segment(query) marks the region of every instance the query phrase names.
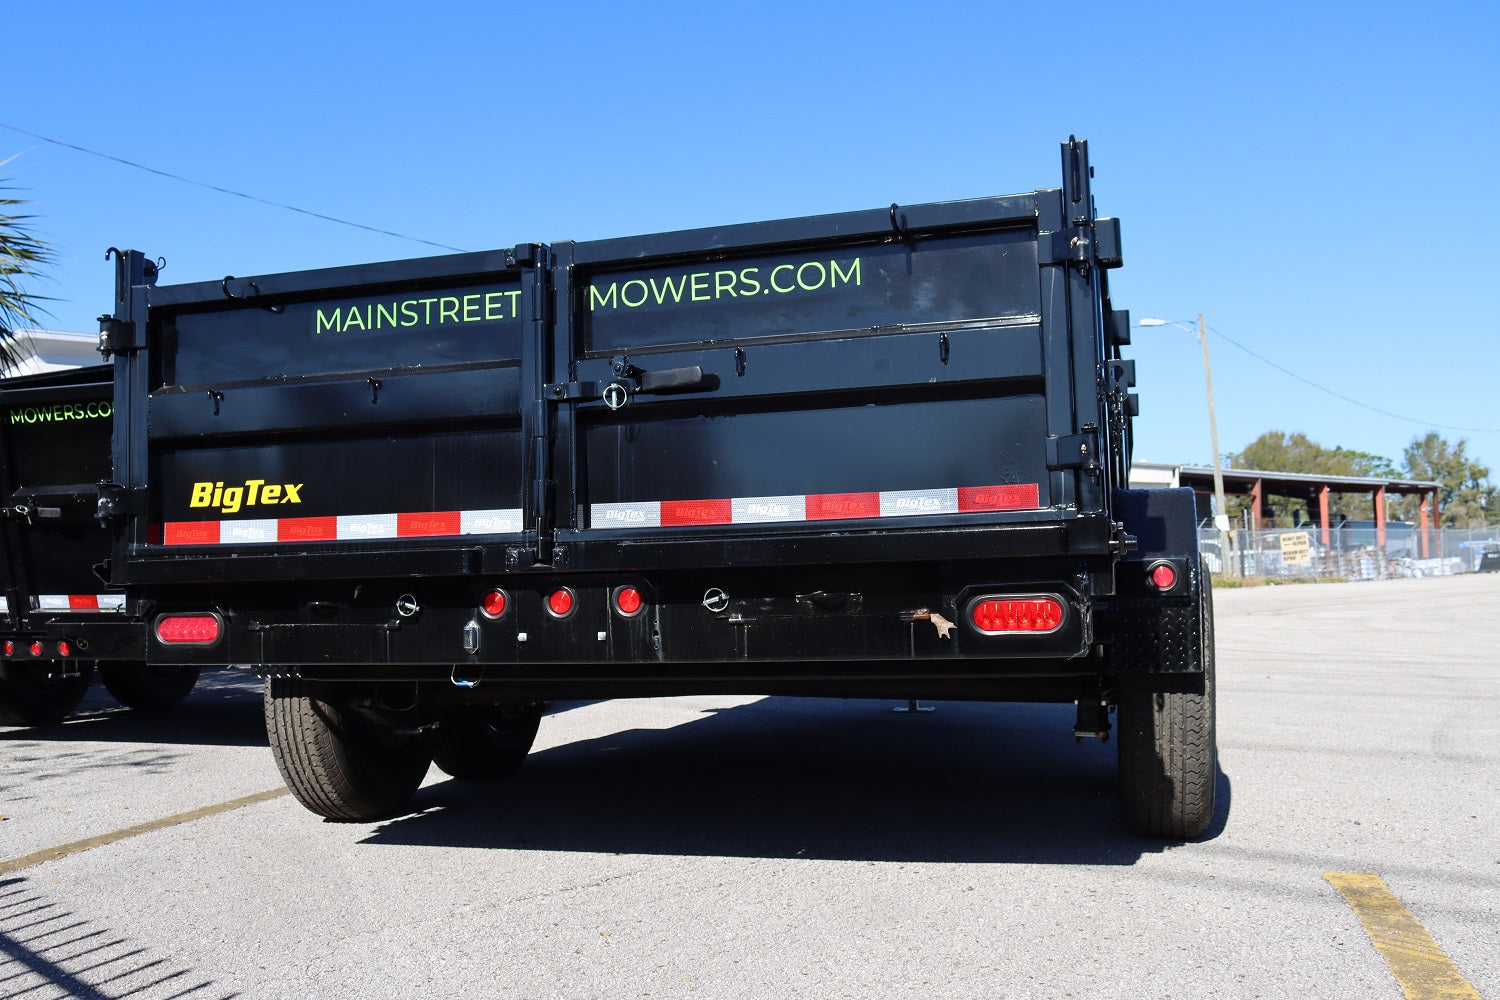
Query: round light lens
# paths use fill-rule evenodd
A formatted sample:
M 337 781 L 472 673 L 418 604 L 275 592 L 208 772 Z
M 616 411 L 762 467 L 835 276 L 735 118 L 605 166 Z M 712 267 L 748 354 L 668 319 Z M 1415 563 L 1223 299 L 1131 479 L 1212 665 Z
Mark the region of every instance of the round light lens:
M 43 651 L 43 647 L 40 641 L 33 641 L 29 648 L 31 655 L 36 656 L 40 656 Z
M 3 643 L 3 651 L 4 655 L 9 656 L 14 654 L 15 648 L 14 642 L 8 640 Z
M 70 657 L 72 653 L 71 644 L 64 640 L 59 642 L 57 646 L 58 653 L 60 657 L 65 658 Z
M 643 605 L 643 599 L 641 594 L 636 588 L 626 586 L 619 589 L 616 594 L 615 601 L 618 611 L 625 616 L 632 616 L 638 613 Z
M 492 619 L 498 619 L 504 615 L 508 606 L 508 598 L 504 591 L 496 589 L 485 594 L 482 601 L 481 608 L 483 614 Z
M 552 593 L 548 599 L 548 608 L 555 617 L 562 618 L 571 614 L 574 608 L 574 597 L 571 591 L 564 588 Z
M 1175 585 L 1177 580 L 1177 573 L 1171 565 L 1163 563 L 1153 568 L 1150 573 L 1150 580 L 1153 586 L 1160 590 L 1165 591 L 1172 589 Z

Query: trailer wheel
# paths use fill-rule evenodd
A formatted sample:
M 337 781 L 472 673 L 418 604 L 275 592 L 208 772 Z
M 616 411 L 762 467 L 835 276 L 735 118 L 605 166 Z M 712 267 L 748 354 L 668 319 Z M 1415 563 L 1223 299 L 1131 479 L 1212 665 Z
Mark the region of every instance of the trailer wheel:
M 1118 750 L 1120 795 L 1126 823 L 1137 833 L 1148 837 L 1186 841 L 1201 834 L 1211 822 L 1215 809 L 1217 766 L 1215 719 L 1215 662 L 1211 592 L 1208 574 L 1204 571 L 1200 603 L 1203 676 L 1203 692 L 1173 690 L 1172 680 L 1161 675 L 1127 675 L 1120 678 L 1121 688 L 1118 706 Z
M 59 722 L 73 711 L 82 700 L 93 678 L 94 668 L 92 662 L 80 665 L 78 676 L 52 676 L 51 671 L 61 666 L 53 661 L 13 662 L 0 663 L 0 725 L 19 726 L 37 726 Z
M 127 707 L 146 710 L 167 708 L 179 704 L 193 689 L 199 677 L 200 669 L 195 666 L 155 666 L 135 661 L 101 662 L 99 669 L 101 679 L 105 687 L 114 698 Z
M 417 736 L 401 734 L 323 696 L 318 686 L 293 678 L 271 678 L 266 683 L 264 710 L 268 737 L 276 764 L 294 797 L 309 810 L 332 820 L 361 821 L 385 817 L 405 807 L 427 773 L 431 758 Z
M 538 730 L 542 705 L 522 704 L 467 706 L 449 713 L 428 737 L 434 762 L 443 771 L 456 779 L 495 780 L 511 774 L 523 763 L 533 744 Z

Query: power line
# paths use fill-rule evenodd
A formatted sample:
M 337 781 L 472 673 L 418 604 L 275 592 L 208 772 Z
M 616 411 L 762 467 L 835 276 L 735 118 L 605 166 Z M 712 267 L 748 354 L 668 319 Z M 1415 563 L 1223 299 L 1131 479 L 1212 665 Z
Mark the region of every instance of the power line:
M 466 252 L 460 248 L 362 224 L 282 203 L 185 177 L 82 146 L 53 138 L 0 121 L 0 127 L 55 145 L 87 154 L 170 179 L 319 219 L 379 234 L 456 252 Z
M 1480 428 L 1449 425 L 1433 421 L 1428 421 L 1392 412 L 1358 400 L 1313 381 L 1259 354 L 1213 327 L 1207 325 L 1207 329 L 1222 339 L 1265 364 L 1313 388 L 1351 404 L 1382 415 L 1418 425 L 1456 431 L 1475 433 L 1500 433 L 1500 428 Z

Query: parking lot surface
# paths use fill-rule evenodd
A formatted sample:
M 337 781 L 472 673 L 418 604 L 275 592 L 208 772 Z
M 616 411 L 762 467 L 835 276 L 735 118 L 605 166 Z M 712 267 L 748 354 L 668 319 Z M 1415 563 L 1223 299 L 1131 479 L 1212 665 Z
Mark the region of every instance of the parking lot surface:
M 523 771 L 503 784 L 474 786 L 432 771 L 410 814 L 374 824 L 325 823 L 285 795 L 265 742 L 258 684 L 240 672 L 209 673 L 181 710 L 156 717 L 121 710 L 96 688 L 77 718 L 57 728 L 0 729 L 0 999 L 64 997 L 590 997 L 1402 997 L 1403 981 L 1367 931 L 1372 911 L 1341 889 L 1375 877 L 1461 979 L 1425 996 L 1500 995 L 1500 574 L 1434 579 L 1218 591 L 1220 813 L 1200 841 L 1170 846 L 1129 836 L 1114 801 L 1114 744 L 1073 743 L 1071 707 L 940 703 L 932 714 L 893 713 L 894 702 L 701 697 L 555 706 Z

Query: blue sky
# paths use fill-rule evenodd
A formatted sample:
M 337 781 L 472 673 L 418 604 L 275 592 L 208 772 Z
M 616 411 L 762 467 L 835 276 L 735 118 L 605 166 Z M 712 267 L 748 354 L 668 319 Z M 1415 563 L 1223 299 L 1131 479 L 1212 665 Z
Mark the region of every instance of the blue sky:
M 467 2 L 407 4 L 16 3 L 0 8 L 8 49 L 2 123 L 220 187 L 461 249 L 626 235 L 907 203 L 1013 193 L 1060 184 L 1058 143 L 1072 133 L 1090 140 L 1100 212 L 1122 218 L 1125 267 L 1110 274 L 1115 303 L 1140 317 L 1209 322 L 1221 450 L 1237 451 L 1267 429 L 1304 432 L 1318 442 L 1399 458 L 1407 442 L 1433 428 L 1500 472 L 1495 292 L 1500 243 L 1495 184 L 1500 3 L 1482 2 L 1280 4 L 663 3 L 530 5 Z M 167 259 L 166 283 L 425 255 L 439 250 L 188 185 L 0 128 L 0 150 L 62 260 L 37 292 L 55 297 L 49 327 L 92 332 L 112 293 L 106 246 L 134 247 Z M 1134 331 L 1143 414 L 1137 422 L 1137 460 L 1209 463 L 1201 354 L 1192 334 L 1170 327 Z

